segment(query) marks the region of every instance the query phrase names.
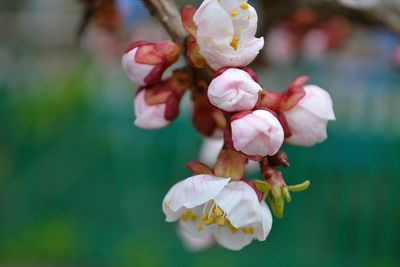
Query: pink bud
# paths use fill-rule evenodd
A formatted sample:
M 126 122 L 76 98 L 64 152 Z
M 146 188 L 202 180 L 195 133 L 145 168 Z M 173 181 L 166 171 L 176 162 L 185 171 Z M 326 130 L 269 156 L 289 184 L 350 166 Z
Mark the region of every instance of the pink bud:
M 246 112 L 244 116 L 240 116 L 240 114 L 234 117 L 231 123 L 231 132 L 232 144 L 235 150 L 239 151 L 249 156 L 256 157 L 263 157 L 276 154 L 279 150 L 284 140 L 284 130 L 276 117 L 269 111 L 260 109 L 252 112 Z
M 233 112 L 253 109 L 258 101 L 259 92 L 263 90 L 260 85 L 253 79 L 249 73 L 241 69 L 231 68 L 226 70 L 221 74 L 212 80 L 208 89 L 208 96 L 210 103 L 216 107 L 228 112 Z
M 335 116 L 330 95 L 326 91 L 315 85 L 308 85 L 304 87 L 306 94 L 292 109 L 283 112 L 292 135 L 286 139 L 286 142 L 293 145 L 310 146 L 323 141 L 327 138 L 327 124 L 329 120 L 335 120 Z
M 134 107 L 136 117 L 135 124 L 137 126 L 144 129 L 157 129 L 162 128 L 168 125 L 171 122 L 165 118 L 166 105 L 165 103 L 153 105 L 146 104 L 146 90 L 141 90 L 135 97 L 134 101 L 135 109 Z
M 165 70 L 177 60 L 181 51 L 179 45 L 171 41 L 165 41 L 157 43 L 153 43 L 142 41 L 131 44 L 122 58 L 122 65 L 129 78 L 135 83 L 140 86 L 155 84 L 160 81 Z

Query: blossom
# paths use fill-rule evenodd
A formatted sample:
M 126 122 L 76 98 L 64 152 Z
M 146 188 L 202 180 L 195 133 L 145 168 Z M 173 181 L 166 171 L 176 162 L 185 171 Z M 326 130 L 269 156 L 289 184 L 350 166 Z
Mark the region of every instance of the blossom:
M 142 90 L 135 96 L 134 103 L 134 109 L 136 118 L 135 121 L 135 125 L 141 128 L 146 129 L 157 129 L 162 128 L 168 125 L 171 122 L 165 118 L 166 107 L 165 103 L 153 105 L 146 104 L 146 90 Z
M 264 157 L 268 155 L 273 155 L 277 153 L 284 141 L 284 131 L 279 121 L 270 111 L 260 109 L 252 112 L 246 112 L 240 113 L 232 117 L 231 126 L 231 140 L 229 140 L 235 150 L 242 152 L 249 156 L 260 157 Z
M 199 239 L 214 237 L 217 242 L 223 247 L 234 250 L 239 250 L 250 243 L 254 239 L 261 241 L 265 240 L 269 233 L 272 225 L 272 217 L 268 208 L 264 202 L 260 202 L 254 189 L 246 183 L 242 181 L 237 181 L 229 182 L 230 178 L 223 178 L 210 175 L 197 175 L 188 178 L 174 185 L 167 194 L 163 202 L 163 210 L 166 216 L 166 221 L 169 222 L 179 221 L 182 228 L 193 237 Z
M 332 104 L 332 100 L 328 92 L 315 85 L 307 85 L 303 87 L 305 91 L 305 95 L 294 107 L 287 111 L 283 112 L 284 115 L 291 133 L 290 137 L 286 139 L 286 143 L 294 145 L 309 146 L 322 142 L 327 138 L 327 124 L 329 120 L 335 120 L 335 116 Z
M 206 60 L 209 66 L 215 70 L 228 66 L 231 67 L 246 66 L 254 60 L 264 45 L 264 39 L 255 37 L 257 26 L 258 17 L 254 8 L 247 3 L 247 0 L 205 0 L 193 16 L 193 21 L 197 27 L 196 36 L 197 43 L 200 49 L 200 53 Z
M 149 85 L 159 83 L 166 68 L 175 63 L 178 58 L 180 53 L 180 49 L 179 45 L 171 41 L 165 41 L 156 43 L 147 42 L 143 41 L 132 43 L 122 58 L 122 64 L 125 71 L 130 79 L 139 86 Z
M 216 107 L 228 112 L 232 112 L 252 109 L 256 104 L 258 99 L 258 95 L 262 88 L 252 77 L 249 73 L 244 70 L 235 68 L 229 68 L 212 80 L 208 88 L 208 96 L 210 103 Z

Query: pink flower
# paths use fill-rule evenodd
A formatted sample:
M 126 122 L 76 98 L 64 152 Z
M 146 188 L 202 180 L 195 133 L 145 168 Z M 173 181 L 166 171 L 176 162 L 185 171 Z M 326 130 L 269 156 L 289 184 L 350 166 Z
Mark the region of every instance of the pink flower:
M 221 74 L 213 79 L 208 88 L 208 96 L 210 103 L 216 107 L 228 112 L 233 112 L 252 109 L 256 104 L 258 99 L 259 93 L 262 89 L 260 85 L 255 81 L 249 73 L 244 70 L 235 68 L 229 68 Z
M 264 157 L 268 155 L 273 155 L 277 153 L 282 145 L 284 140 L 284 131 L 278 119 L 269 111 L 260 109 L 250 112 L 239 113 L 232 118 L 231 125 L 231 140 L 226 141 L 232 144 L 234 149 L 252 157 Z
M 255 37 L 257 26 L 258 17 L 254 8 L 247 3 L 247 0 L 205 0 L 194 15 L 193 20 L 197 28 L 196 37 L 198 45 L 200 49 L 200 53 L 206 60 L 210 67 L 216 70 L 226 66 L 233 67 L 246 66 L 254 60 L 264 45 L 264 39 Z
M 141 128 L 146 129 L 157 129 L 162 128 L 166 126 L 171 122 L 165 118 L 166 106 L 165 102 L 161 104 L 151 105 L 147 104 L 145 96 L 146 94 L 146 90 L 141 90 L 136 96 L 134 100 L 134 107 L 136 119 L 135 121 L 135 125 Z
M 162 76 L 166 68 L 175 63 L 178 58 L 180 53 L 180 49 L 179 45 L 171 41 L 165 41 L 156 43 L 147 42 L 143 41 L 132 43 L 122 58 L 122 65 L 129 78 L 135 83 L 140 86 L 155 84 L 161 81 Z
M 306 146 L 310 146 L 323 141 L 327 138 L 327 124 L 329 120 L 335 120 L 335 116 L 330 95 L 326 91 L 315 85 L 304 86 L 305 94 L 303 98 L 292 108 L 283 112 L 292 136 L 286 139 L 287 144 Z

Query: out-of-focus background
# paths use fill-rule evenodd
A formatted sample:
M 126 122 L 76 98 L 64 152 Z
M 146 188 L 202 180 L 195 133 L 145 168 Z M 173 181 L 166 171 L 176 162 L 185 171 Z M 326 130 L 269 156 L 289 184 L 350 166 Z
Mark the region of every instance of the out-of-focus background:
M 86 26 L 78 41 L 77 34 L 84 10 L 85 1 L 39 0 L 17 0 L 0 2 L 0 82 L 0 266 L 275 266 L 350 266 L 391 267 L 400 266 L 400 220 L 398 191 L 400 187 L 400 38 L 386 27 L 377 25 L 363 26 L 341 17 L 314 14 L 308 10 L 302 10 L 268 30 L 266 51 L 255 65 L 264 87 L 282 90 L 296 76 L 305 74 L 312 76 L 312 82 L 328 90 L 333 98 L 337 121 L 329 125 L 329 140 L 312 148 L 286 147 L 292 166 L 284 172 L 287 182 L 294 184 L 310 178 L 311 186 L 308 191 L 295 194 L 282 220 L 275 219 L 271 233 L 266 242 L 254 242 L 240 252 L 231 252 L 221 248 L 213 248 L 200 253 L 188 252 L 175 232 L 175 225 L 165 223 L 160 203 L 171 185 L 190 175 L 184 164 L 197 158 L 202 138 L 192 127 L 186 103 L 182 105 L 182 114 L 169 128 L 156 131 L 142 131 L 133 125 L 132 99 L 136 88 L 123 73 L 120 63 L 121 53 L 131 40 L 146 39 L 155 41 L 167 38 L 159 23 L 151 18 L 139 0 L 118 0 L 118 19 L 107 8 Z M 359 1 L 368 5 L 350 7 L 367 12 L 380 1 Z M 267 19 L 262 2 L 252 3 L 258 7 L 260 26 Z M 345 4 L 354 5 L 355 1 L 343 0 Z M 180 1 L 184 3 L 200 4 L 193 1 Z

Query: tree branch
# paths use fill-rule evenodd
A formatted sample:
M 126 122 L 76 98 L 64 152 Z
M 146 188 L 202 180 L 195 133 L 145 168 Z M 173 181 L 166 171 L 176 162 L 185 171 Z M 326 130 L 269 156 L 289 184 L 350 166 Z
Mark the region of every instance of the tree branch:
M 174 41 L 178 43 L 183 44 L 187 36 L 186 30 L 184 28 L 181 19 L 181 15 L 177 6 L 174 0 L 142 0 L 149 10 L 151 14 L 157 17 L 161 22 L 166 30 Z

